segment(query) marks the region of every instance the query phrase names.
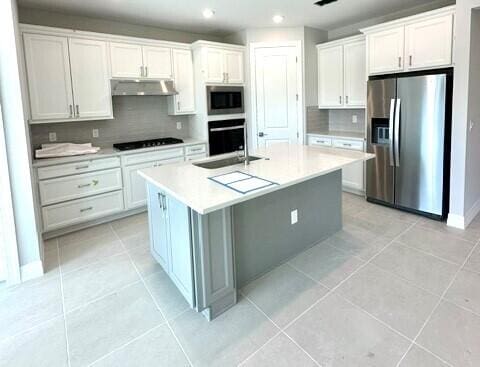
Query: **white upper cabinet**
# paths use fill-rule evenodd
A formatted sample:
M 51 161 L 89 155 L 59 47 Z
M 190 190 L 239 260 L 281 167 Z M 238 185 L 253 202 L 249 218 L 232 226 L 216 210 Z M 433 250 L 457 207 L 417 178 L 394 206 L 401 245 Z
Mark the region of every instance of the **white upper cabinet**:
M 205 51 L 205 76 L 206 82 L 217 83 L 221 83 L 225 82 L 224 58 L 224 54 L 223 50 L 215 48 L 207 48 Z
M 415 70 L 428 69 L 451 66 L 453 62 L 452 54 L 454 37 L 453 29 L 455 6 L 450 6 L 429 12 L 371 27 L 362 30 L 367 36 L 368 74 L 383 74 Z
M 107 50 L 106 42 L 93 40 L 37 34 L 29 34 L 25 33 L 24 36 L 27 73 L 31 110 L 31 123 L 38 123 L 87 119 L 107 119 L 112 118 L 112 105 L 110 89 Z
M 23 36 L 24 41 L 27 73 L 30 101 L 31 119 L 37 121 L 46 120 L 67 119 L 73 116 L 73 98 L 70 71 L 68 48 L 68 41 L 66 37 L 61 37 L 44 35 L 30 34 L 25 33 Z
M 244 73 L 243 56 L 243 52 L 237 51 L 233 51 L 227 50 L 225 53 L 225 63 L 226 83 L 235 83 L 240 84 L 244 82 Z
M 319 107 L 339 107 L 343 105 L 343 46 L 336 46 L 331 48 L 319 49 L 318 53 L 319 67 Z
M 196 54 L 201 58 L 201 71 L 203 75 L 203 82 L 207 83 L 224 84 L 244 84 L 244 50 L 243 46 L 240 46 L 203 41 L 198 41 L 193 44 L 194 50 L 199 50 Z
M 177 115 L 178 114 L 190 114 L 195 113 L 194 77 L 193 70 L 193 63 L 191 51 L 186 49 L 175 49 L 172 51 L 173 59 L 173 63 L 175 86 L 178 93 L 177 95 L 169 97 L 169 114 Z
M 400 27 L 398 28 L 390 29 L 372 34 L 368 36 L 368 68 L 370 74 L 376 74 L 403 71 L 404 62 L 403 58 L 404 50 L 404 27 Z
M 71 38 L 69 41 L 71 72 L 74 95 L 75 107 L 75 114 L 77 118 L 92 118 L 112 116 L 112 101 L 110 87 L 108 82 L 109 77 L 107 57 L 107 47 L 106 42 L 92 40 Z
M 172 65 L 171 48 L 161 47 L 143 46 L 143 55 L 144 73 L 144 77 L 162 79 L 168 78 L 172 78 Z
M 354 42 L 344 45 L 344 82 L 345 106 L 352 107 L 364 107 L 366 103 L 367 88 L 365 67 L 366 59 L 366 46 L 364 41 Z
M 421 68 L 437 67 L 452 64 L 452 48 L 453 14 L 441 17 L 427 20 L 413 24 L 407 25 L 405 29 L 406 45 L 406 58 L 407 68 L 411 70 Z
M 365 42 L 363 36 L 356 36 L 345 39 L 323 44 L 317 46 L 318 50 L 318 86 L 319 108 L 365 108 L 366 95 L 365 50 Z
M 134 44 L 124 43 L 110 43 L 110 52 L 112 76 L 118 78 L 135 78 L 142 77 L 144 73 L 143 64 L 142 46 Z

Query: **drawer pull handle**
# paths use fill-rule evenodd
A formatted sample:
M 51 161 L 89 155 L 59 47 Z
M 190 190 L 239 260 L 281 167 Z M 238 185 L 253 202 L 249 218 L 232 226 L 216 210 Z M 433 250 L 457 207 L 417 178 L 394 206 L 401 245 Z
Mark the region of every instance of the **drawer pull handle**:
M 352 145 L 353 144 L 347 143 L 343 143 L 343 146 L 351 147 Z
M 202 151 L 204 149 L 202 148 L 194 148 L 189 150 L 192 152 Z
M 92 210 L 94 208 L 92 207 L 88 207 L 86 208 L 80 209 L 80 211 L 81 213 Z
M 88 169 L 89 167 L 89 165 L 84 165 L 82 166 L 78 166 L 74 168 L 77 170 L 84 169 Z
M 82 188 L 89 187 L 92 185 L 89 183 L 87 184 L 82 184 L 78 185 L 78 188 Z
M 319 143 L 323 143 L 322 144 L 326 142 L 322 140 L 318 140 L 315 142 Z

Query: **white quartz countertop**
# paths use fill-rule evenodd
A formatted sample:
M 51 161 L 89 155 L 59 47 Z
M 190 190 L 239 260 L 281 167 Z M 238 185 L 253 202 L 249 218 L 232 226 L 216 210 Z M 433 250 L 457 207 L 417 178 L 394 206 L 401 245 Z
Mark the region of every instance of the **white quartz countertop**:
M 342 131 L 334 130 L 316 130 L 318 131 L 313 130 L 308 132 L 307 135 L 320 136 L 326 136 L 334 138 L 345 138 L 364 141 L 365 140 L 365 133 L 361 132 Z
M 243 202 L 332 172 L 354 163 L 374 158 L 373 154 L 326 147 L 280 144 L 276 144 L 269 147 L 256 150 L 250 154 L 266 158 L 251 162 L 249 166 L 242 164 L 230 166 L 218 169 L 206 169 L 195 166 L 191 163 L 183 163 L 139 170 L 140 175 L 163 191 L 201 214 L 205 214 Z M 238 193 L 207 178 L 231 172 L 241 171 L 279 184 L 245 194 Z M 207 160 L 214 160 L 219 159 L 218 155 Z
M 201 144 L 206 144 L 207 141 L 188 138 L 185 138 L 183 143 L 138 149 L 125 151 L 120 151 L 112 147 L 102 147 L 99 152 L 92 154 L 52 158 L 34 159 L 32 163 L 32 167 L 41 167 L 89 160 L 93 160 L 118 156 L 135 154 L 140 153 L 153 152 L 155 151 L 180 148 L 192 145 Z

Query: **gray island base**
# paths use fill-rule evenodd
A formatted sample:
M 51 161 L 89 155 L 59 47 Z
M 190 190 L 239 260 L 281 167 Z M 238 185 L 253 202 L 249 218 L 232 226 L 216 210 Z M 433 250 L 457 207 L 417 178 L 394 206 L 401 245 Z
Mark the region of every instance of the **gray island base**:
M 257 278 L 293 257 L 330 236 L 342 228 L 341 179 L 341 168 L 332 172 L 205 214 L 200 214 L 147 180 L 148 196 L 148 207 L 152 254 L 165 270 L 192 308 L 204 314 L 210 321 L 233 306 L 237 300 L 237 290 Z M 298 213 L 298 222 L 292 225 L 291 214 L 296 209 Z

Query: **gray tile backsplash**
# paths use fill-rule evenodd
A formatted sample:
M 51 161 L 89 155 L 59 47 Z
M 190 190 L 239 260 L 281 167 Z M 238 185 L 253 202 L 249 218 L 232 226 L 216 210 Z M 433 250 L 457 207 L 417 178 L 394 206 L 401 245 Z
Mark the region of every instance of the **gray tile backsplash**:
M 80 143 L 91 142 L 96 146 L 110 146 L 114 143 L 170 136 L 181 138 L 189 138 L 189 121 L 188 116 L 168 116 L 167 98 L 162 96 L 118 96 L 113 98 L 113 108 L 114 120 L 85 121 L 81 122 L 67 122 L 51 124 L 30 125 L 32 145 L 34 150 L 44 143 L 49 143 L 49 132 L 55 132 L 57 136 L 57 142 L 67 142 Z M 92 129 L 99 129 L 99 138 L 92 138 Z M 182 123 L 182 129 L 177 131 L 176 126 L 177 121 Z
M 320 110 L 317 106 L 309 106 L 307 109 L 307 132 L 318 132 L 331 130 L 332 131 L 365 132 L 365 109 L 344 109 L 337 110 L 333 109 L 329 110 L 324 109 Z M 357 123 L 352 123 L 353 117 L 355 114 L 357 117 Z

